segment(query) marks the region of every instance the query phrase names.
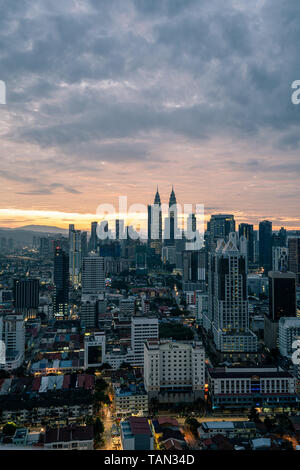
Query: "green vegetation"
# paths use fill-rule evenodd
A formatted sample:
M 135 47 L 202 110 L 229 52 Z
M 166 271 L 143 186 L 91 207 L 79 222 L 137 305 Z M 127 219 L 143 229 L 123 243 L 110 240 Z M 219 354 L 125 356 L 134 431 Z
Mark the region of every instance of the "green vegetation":
M 110 399 L 106 391 L 108 387 L 108 385 L 106 381 L 101 377 L 96 380 L 95 385 L 95 392 L 93 397 L 95 406 L 98 412 L 102 405 L 103 404 L 105 404 L 110 405 L 111 403 Z
M 97 445 L 101 444 L 102 440 L 102 436 L 104 431 L 104 426 L 102 422 L 99 417 L 97 417 L 93 424 L 94 428 L 94 434 L 95 444 Z
M 94 435 L 95 448 L 101 447 L 102 444 L 103 446 L 103 439 L 104 427 L 103 423 L 99 417 L 98 416 L 95 420 L 93 417 L 89 416 L 86 420 L 86 425 L 93 425 Z
M 175 340 L 192 340 L 194 336 L 193 331 L 188 327 L 181 325 L 183 324 L 172 323 L 168 323 L 160 326 L 159 331 L 160 338 L 172 338 Z
M 11 422 L 9 422 L 5 424 L 2 429 L 3 434 L 7 436 L 13 436 L 15 433 L 17 427 L 15 423 Z
M 128 283 L 124 281 L 120 280 L 113 280 L 111 286 L 112 289 L 123 290 L 124 290 L 128 291 L 129 287 Z

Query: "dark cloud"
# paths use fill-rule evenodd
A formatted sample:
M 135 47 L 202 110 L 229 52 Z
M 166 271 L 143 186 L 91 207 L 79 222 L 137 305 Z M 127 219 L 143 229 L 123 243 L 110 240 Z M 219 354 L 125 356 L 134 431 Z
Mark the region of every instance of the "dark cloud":
M 300 144 L 299 131 L 300 108 L 291 104 L 291 82 L 300 78 L 298 46 L 300 38 L 300 8 L 298 0 L 286 2 L 275 0 L 246 2 L 210 0 L 112 0 L 66 1 L 3 0 L 0 9 L 0 50 L 1 78 L 7 81 L 8 99 L 7 114 L 4 122 L 8 123 L 6 137 L 9 141 L 37 147 L 41 153 L 52 151 L 52 155 L 35 166 L 37 175 L 20 174 L 18 168 L 12 173 L 9 160 L 3 162 L 2 176 L 9 180 L 31 185 L 27 195 L 51 194 L 60 186 L 53 186 L 53 177 L 48 178 L 43 188 L 39 182 L 43 172 L 60 164 L 61 173 L 70 171 L 70 156 L 83 174 L 91 171 L 91 165 L 105 163 L 165 161 L 160 146 L 169 142 L 173 144 L 179 139 L 199 143 L 228 138 L 272 148 L 277 159 L 270 166 L 256 158 L 241 157 L 238 161 L 228 162 L 232 169 L 247 172 L 300 172 L 296 154 Z M 76 194 L 80 192 L 61 182 L 61 190 Z

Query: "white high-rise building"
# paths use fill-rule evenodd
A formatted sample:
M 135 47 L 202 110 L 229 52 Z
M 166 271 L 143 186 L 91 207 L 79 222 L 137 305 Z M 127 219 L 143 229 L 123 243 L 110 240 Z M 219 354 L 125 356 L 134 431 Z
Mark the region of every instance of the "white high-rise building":
M 275 271 L 280 271 L 287 270 L 288 266 L 288 247 L 276 246 L 272 248 L 272 270 Z
M 292 346 L 294 341 L 299 339 L 300 335 L 300 317 L 281 317 L 279 320 L 278 339 L 278 343 L 280 354 L 285 357 L 290 358 L 295 350 Z
M 144 346 L 144 378 L 145 388 L 148 394 L 149 398 L 157 398 L 161 401 L 192 401 L 198 398 L 203 398 L 205 385 L 205 352 L 201 342 L 190 342 L 166 340 L 148 340 Z
M 247 286 L 247 256 L 238 247 L 238 241 L 235 233 L 230 233 L 228 243 L 219 238 L 217 247 L 215 251 L 210 257 L 209 264 L 208 315 L 204 315 L 204 320 L 203 324 L 206 329 L 211 329 L 214 338 L 214 342 L 217 350 L 223 353 L 231 353 L 236 352 L 240 353 L 257 352 L 257 336 L 250 330 L 249 325 L 248 297 Z
M 105 276 L 104 257 L 99 257 L 96 253 L 92 253 L 87 257 L 85 257 L 83 261 L 82 284 L 82 294 L 99 294 L 104 292 L 105 288 Z
M 158 319 L 153 317 L 146 317 L 132 317 L 131 324 L 131 347 L 133 351 L 134 357 L 134 366 L 144 366 L 144 343 L 149 339 L 158 339 L 159 335 Z
M 5 355 L 0 362 L 0 369 L 11 370 L 18 368 L 23 364 L 25 352 L 25 329 L 24 318 L 22 314 L 16 314 L 12 312 L 0 316 L 0 340 L 2 341 L 1 345 L 5 348 Z

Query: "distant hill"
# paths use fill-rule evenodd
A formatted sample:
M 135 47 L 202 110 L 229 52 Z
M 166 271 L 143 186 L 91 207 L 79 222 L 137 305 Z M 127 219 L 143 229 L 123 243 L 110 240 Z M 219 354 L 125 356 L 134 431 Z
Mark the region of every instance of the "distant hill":
M 18 227 L 13 230 L 22 230 L 35 232 L 44 233 L 52 233 L 50 234 L 56 233 L 67 234 L 68 232 L 68 230 L 63 228 L 56 227 L 56 226 L 36 225 L 25 225 L 27 226 Z
M 68 230 L 56 227 L 46 226 L 32 225 L 27 226 L 15 228 L 10 228 L 0 227 L 0 238 L 6 238 L 6 240 L 12 239 L 14 243 L 14 246 L 20 247 L 25 246 L 32 246 L 33 237 L 43 237 L 47 236 L 52 237 L 58 236 L 58 234 L 62 234 L 63 236 L 67 236 Z

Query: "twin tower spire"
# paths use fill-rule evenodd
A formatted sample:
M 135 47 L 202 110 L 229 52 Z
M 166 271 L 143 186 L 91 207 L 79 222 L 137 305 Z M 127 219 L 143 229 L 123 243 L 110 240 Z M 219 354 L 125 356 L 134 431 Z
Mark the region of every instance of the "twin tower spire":
M 173 186 L 172 185 L 172 190 L 169 199 L 169 207 L 171 207 L 176 204 L 177 204 L 176 198 Z M 156 204 L 161 205 L 161 201 L 158 189 L 158 187 L 157 186 L 157 191 L 154 200 L 154 204 Z

